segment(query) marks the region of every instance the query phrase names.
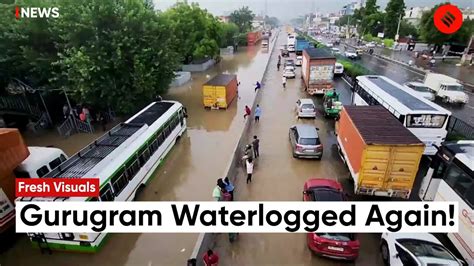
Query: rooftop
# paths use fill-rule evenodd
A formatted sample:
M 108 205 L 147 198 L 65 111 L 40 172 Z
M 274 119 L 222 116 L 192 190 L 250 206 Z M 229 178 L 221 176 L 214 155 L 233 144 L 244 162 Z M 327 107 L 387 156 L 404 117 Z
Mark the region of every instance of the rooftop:
M 425 145 L 413 133 L 406 128 L 388 111 L 383 106 L 377 105 L 372 106 L 344 106 L 344 109 L 347 113 L 362 137 L 367 144 L 402 144 Z
M 326 49 L 320 48 L 307 48 L 303 50 L 309 55 L 311 59 L 335 59 L 335 56 L 330 52 Z
M 205 85 L 224 86 L 230 83 L 232 80 L 237 78 L 236 75 L 228 74 L 218 74 L 204 84 Z

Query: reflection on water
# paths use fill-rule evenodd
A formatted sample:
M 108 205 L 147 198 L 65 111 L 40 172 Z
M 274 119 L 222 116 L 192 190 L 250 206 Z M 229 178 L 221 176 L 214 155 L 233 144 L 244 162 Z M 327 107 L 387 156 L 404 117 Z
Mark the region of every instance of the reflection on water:
M 217 179 L 223 175 L 244 124 L 243 111 L 245 105 L 250 105 L 255 94 L 253 84 L 262 76 L 268 55 L 259 52 L 259 47 L 240 48 L 236 54 L 224 57 L 219 64 L 204 73 L 193 73 L 191 82 L 180 87 L 172 88 L 164 98 L 179 101 L 185 105 L 188 111 L 188 129 L 183 136 L 171 151 L 162 167 L 156 171 L 155 177 L 139 197 L 143 201 L 173 201 L 196 200 L 212 200 L 212 189 Z M 50 256 L 42 256 L 38 250 L 30 248 L 30 241 L 23 237 L 7 252 L 0 257 L 0 265 L 181 265 L 189 258 L 198 234 L 113 234 L 98 254 L 74 254 L 57 252 Z M 239 98 L 235 98 L 228 110 L 205 110 L 202 101 L 202 85 L 216 74 L 224 72 L 235 74 L 241 83 L 239 87 Z M 102 134 L 102 132 L 94 134 L 77 134 L 66 139 L 58 136 L 55 131 L 49 134 L 38 136 L 26 136 L 27 144 L 40 146 L 53 145 L 65 150 L 70 156 Z

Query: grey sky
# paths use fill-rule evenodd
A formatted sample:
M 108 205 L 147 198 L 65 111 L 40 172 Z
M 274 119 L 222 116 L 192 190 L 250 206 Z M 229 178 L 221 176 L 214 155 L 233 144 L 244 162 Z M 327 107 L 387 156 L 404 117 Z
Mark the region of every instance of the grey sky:
M 268 15 L 277 17 L 281 20 L 284 21 L 310 12 L 313 8 L 320 12 L 334 12 L 339 10 L 345 5 L 356 0 L 267 0 Z M 265 0 L 188 0 L 188 2 L 197 2 L 202 7 L 206 9 L 215 15 L 221 15 L 230 13 L 230 12 L 243 6 L 248 6 L 257 14 L 263 14 L 265 7 Z M 433 6 L 447 0 L 405 0 L 406 7 L 421 6 Z M 175 0 L 153 0 L 155 4 L 156 8 L 163 10 L 167 9 L 177 1 Z M 451 3 L 463 8 L 467 7 L 474 8 L 474 0 L 452 0 Z M 377 2 L 380 7 L 384 8 L 389 0 L 378 0 Z

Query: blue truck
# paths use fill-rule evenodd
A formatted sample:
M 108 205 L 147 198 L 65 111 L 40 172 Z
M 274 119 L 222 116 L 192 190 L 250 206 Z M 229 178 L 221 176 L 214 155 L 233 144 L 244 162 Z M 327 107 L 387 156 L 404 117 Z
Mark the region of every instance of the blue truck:
M 296 44 L 295 51 L 296 55 L 302 55 L 304 49 L 311 47 L 311 43 L 307 40 L 301 37 L 297 37 L 296 40 Z

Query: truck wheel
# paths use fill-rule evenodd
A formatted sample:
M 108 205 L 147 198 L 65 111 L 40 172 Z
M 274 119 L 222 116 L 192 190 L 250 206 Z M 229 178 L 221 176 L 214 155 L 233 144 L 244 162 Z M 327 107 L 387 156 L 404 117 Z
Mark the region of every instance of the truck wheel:
M 388 246 L 386 242 L 384 241 L 383 240 L 380 246 L 380 251 L 384 265 L 389 265 L 389 260 L 390 256 Z
M 449 103 L 449 98 L 445 96 L 445 97 L 442 98 L 442 102 L 445 103 Z

